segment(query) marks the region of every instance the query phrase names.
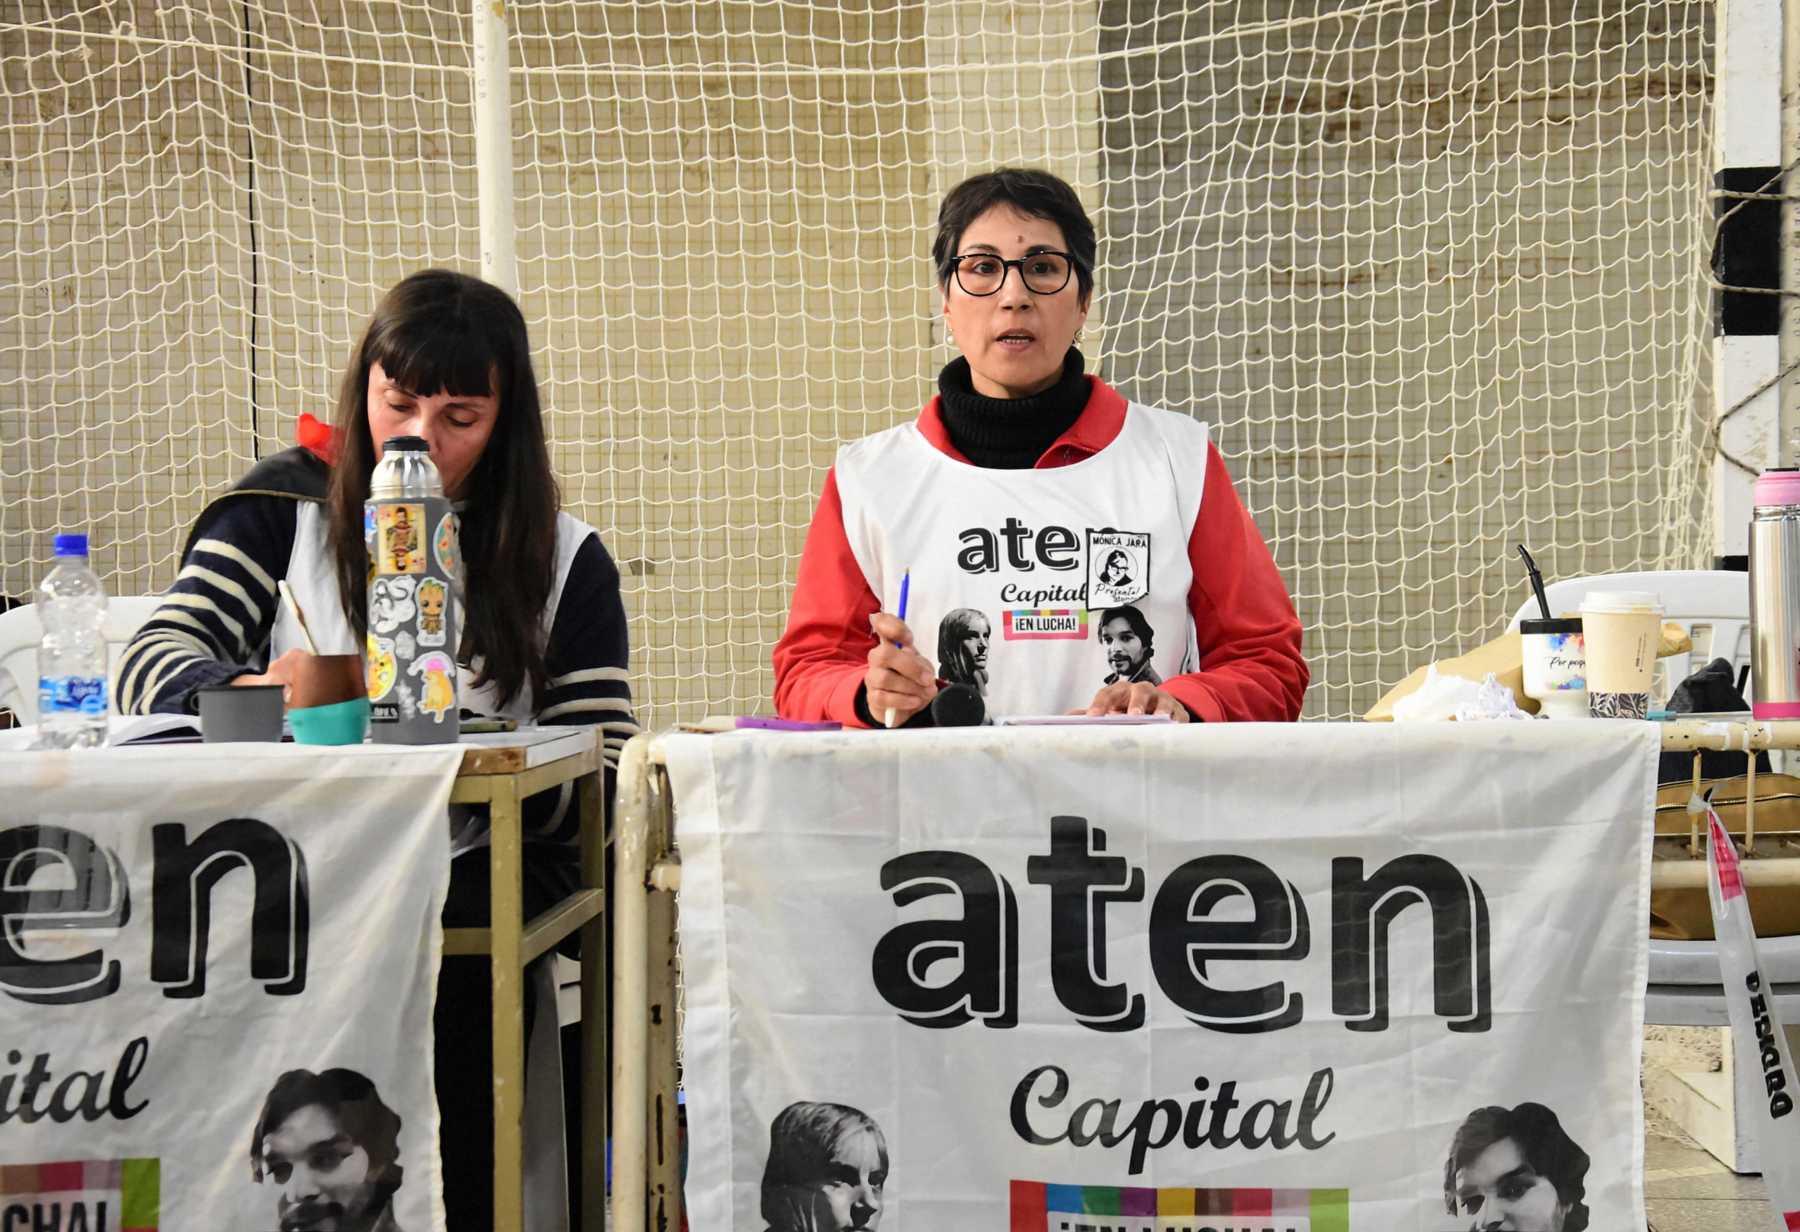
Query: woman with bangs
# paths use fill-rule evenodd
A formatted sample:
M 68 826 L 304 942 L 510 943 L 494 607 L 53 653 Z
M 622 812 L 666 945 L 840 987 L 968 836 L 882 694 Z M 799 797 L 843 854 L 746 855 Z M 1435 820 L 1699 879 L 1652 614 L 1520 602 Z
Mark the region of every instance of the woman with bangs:
M 199 690 L 216 685 L 299 684 L 314 663 L 297 624 L 278 599 L 278 580 L 293 588 L 321 654 L 357 653 L 366 634 L 368 561 L 363 532 L 364 501 L 385 441 L 398 436 L 423 437 L 460 521 L 464 571 L 461 705 L 465 713 L 553 725 L 591 725 L 603 728 L 608 796 L 619 749 L 635 730 L 627 677 L 627 638 L 618 571 L 595 530 L 560 510 L 524 318 L 510 296 L 485 282 L 449 270 L 426 270 L 404 279 L 382 298 L 349 360 L 329 433 L 303 418 L 303 444 L 265 459 L 203 511 L 190 533 L 177 581 L 120 658 L 116 685 L 121 713 L 197 713 Z M 446 1201 L 451 1229 L 492 1228 L 489 978 L 485 958 L 449 957 L 441 967 L 435 1031 Z M 569 786 L 526 802 L 524 910 L 528 919 L 565 896 L 577 884 L 579 815 Z M 450 927 L 487 926 L 488 861 L 455 858 L 443 922 Z M 482 844 L 485 815 L 463 816 L 453 854 Z

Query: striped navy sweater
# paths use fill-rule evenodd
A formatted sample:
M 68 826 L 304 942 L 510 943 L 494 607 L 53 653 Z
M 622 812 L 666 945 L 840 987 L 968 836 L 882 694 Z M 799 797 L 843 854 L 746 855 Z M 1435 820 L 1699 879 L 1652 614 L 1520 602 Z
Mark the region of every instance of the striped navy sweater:
M 242 488 L 209 507 L 194 526 L 176 582 L 121 655 L 115 676 L 120 713 L 197 713 L 197 691 L 265 668 L 278 601 L 276 583 L 286 574 L 295 539 L 301 497 Z M 546 647 L 547 686 L 534 718 L 542 725 L 592 725 L 603 731 L 606 797 L 610 805 L 618 754 L 624 742 L 636 732 L 627 673 L 628 643 L 618 569 L 595 533 L 579 546 L 566 580 Z M 577 818 L 568 784 L 559 792 L 535 797 L 526 807 L 527 846 L 558 864 L 574 861 Z

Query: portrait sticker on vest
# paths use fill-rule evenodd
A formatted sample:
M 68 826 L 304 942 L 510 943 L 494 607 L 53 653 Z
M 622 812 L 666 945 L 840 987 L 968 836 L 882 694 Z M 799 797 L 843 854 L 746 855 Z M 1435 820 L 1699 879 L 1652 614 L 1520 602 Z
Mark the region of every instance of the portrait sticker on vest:
M 985 698 L 989 679 L 989 649 L 993 625 L 985 614 L 974 608 L 958 608 L 947 613 L 939 623 L 937 653 L 939 674 L 948 681 L 972 686 Z
M 1087 535 L 1087 607 L 1097 609 L 1133 603 L 1149 594 L 1150 534 L 1107 530 L 1088 530 Z
M 1146 683 L 1159 686 L 1163 679 L 1153 666 L 1155 631 L 1138 607 L 1125 604 L 1093 612 L 1095 625 L 1107 672 L 1100 683 L 1107 685 L 1118 683 Z

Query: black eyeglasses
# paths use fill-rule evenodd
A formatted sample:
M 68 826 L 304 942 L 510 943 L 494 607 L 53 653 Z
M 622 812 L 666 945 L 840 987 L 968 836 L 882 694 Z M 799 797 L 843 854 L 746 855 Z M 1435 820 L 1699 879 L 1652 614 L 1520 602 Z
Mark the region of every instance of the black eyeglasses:
M 965 293 L 974 296 L 990 296 L 1000 291 L 1009 269 L 1018 269 L 1023 284 L 1029 291 L 1041 295 L 1055 295 L 1067 286 L 1073 274 L 1075 262 L 1069 253 L 1042 250 L 1019 259 L 1004 259 L 995 254 L 981 253 L 959 255 L 951 258 L 955 279 Z

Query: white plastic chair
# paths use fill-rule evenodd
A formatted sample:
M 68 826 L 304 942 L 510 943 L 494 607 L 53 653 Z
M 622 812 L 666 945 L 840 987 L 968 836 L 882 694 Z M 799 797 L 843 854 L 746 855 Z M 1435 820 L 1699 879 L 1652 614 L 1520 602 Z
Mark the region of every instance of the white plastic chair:
M 1553 614 L 1573 613 L 1589 591 L 1614 590 L 1649 591 L 1661 596 L 1666 620 L 1686 627 L 1693 641 L 1693 652 L 1660 660 L 1655 691 L 1662 699 L 1696 668 L 1723 657 L 1740 671 L 1750 660 L 1748 573 L 1727 571 L 1670 571 L 1625 573 L 1572 579 L 1546 585 L 1546 598 Z M 1715 942 L 1650 939 L 1645 1023 L 1668 1026 L 1727 1027 L 1729 1023 Z M 1759 956 L 1786 1023 L 1800 1023 L 1800 936 L 1759 938 Z M 1684 1125 L 1725 1163 L 1741 1173 L 1759 1170 L 1753 1143 L 1743 1131 L 1748 1121 L 1729 1108 L 1717 1133 L 1701 1132 L 1699 1125 Z M 1522 606 L 1513 622 L 1540 614 L 1535 597 Z M 1709 1098 L 1728 1088 L 1733 1075 L 1725 1073 Z
M 21 724 L 35 724 L 37 717 L 37 676 L 36 653 L 43 632 L 33 605 L 26 604 L 0 613 L 0 707 L 11 710 Z M 161 604 L 162 595 L 111 597 L 108 602 L 104 627 L 111 664 L 116 665 L 124 647 Z M 116 701 L 109 688 L 109 712 L 116 715 Z

